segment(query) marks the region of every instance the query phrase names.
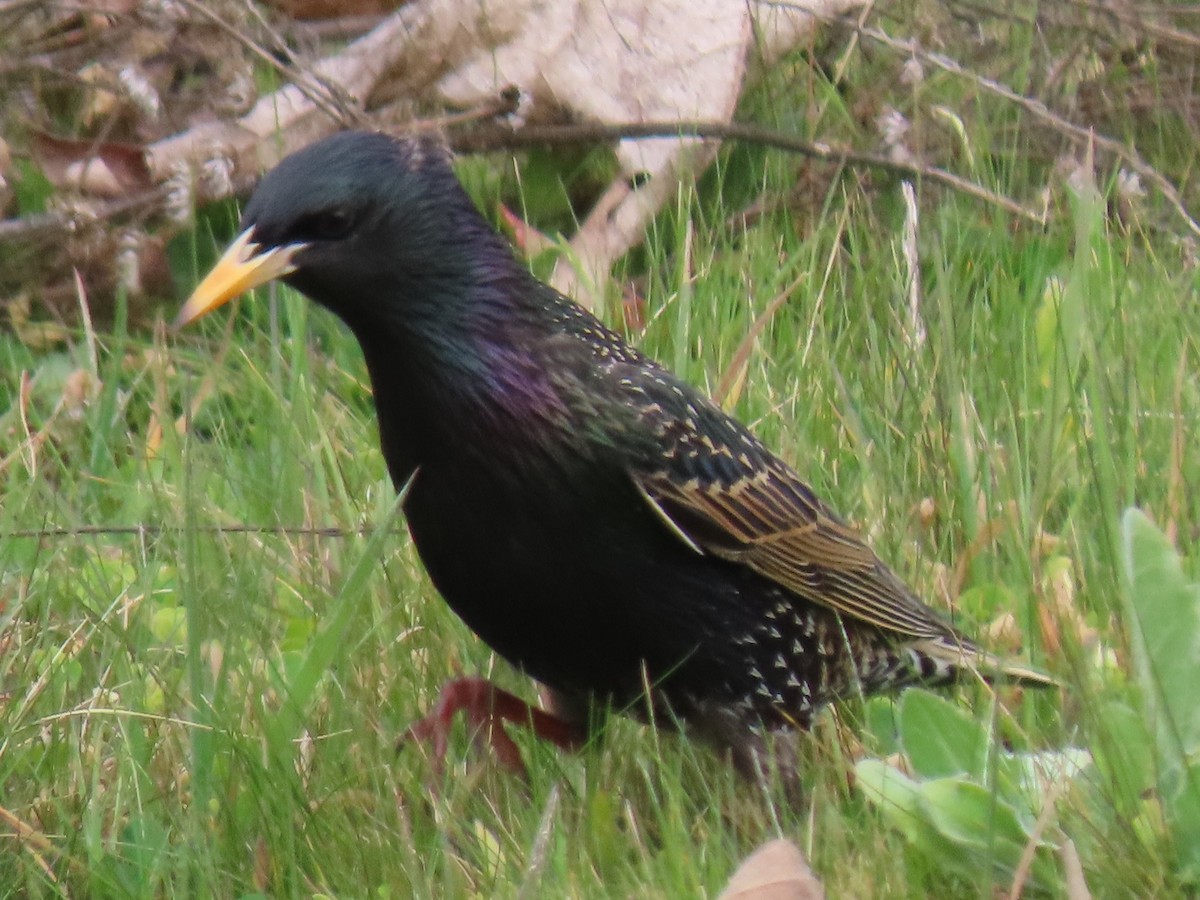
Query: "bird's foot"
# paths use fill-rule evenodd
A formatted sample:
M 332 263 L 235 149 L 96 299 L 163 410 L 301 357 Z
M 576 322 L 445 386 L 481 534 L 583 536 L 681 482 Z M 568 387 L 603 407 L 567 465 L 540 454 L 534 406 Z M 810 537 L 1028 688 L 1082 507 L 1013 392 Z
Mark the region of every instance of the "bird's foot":
M 478 676 L 452 679 L 444 685 L 433 710 L 426 716 L 409 727 L 400 740 L 401 744 L 413 740 L 432 745 L 432 759 L 437 770 L 442 768 L 448 748 L 448 741 L 454 717 L 461 711 L 465 713 L 473 738 L 484 740 L 501 766 L 512 773 L 523 777 L 527 774 L 519 749 L 505 729 L 504 721 L 530 728 L 536 736 L 566 750 L 575 751 L 584 743 L 586 735 L 583 727 L 530 704 L 509 692 Z

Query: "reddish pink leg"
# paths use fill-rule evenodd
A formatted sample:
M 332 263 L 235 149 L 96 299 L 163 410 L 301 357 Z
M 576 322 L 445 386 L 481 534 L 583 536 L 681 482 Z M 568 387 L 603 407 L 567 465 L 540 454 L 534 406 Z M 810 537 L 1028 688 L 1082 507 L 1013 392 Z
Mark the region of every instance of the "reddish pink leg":
M 427 716 L 410 726 L 400 742 L 411 739 L 431 743 L 435 767 L 441 768 L 448 749 L 448 739 L 454 716 L 461 711 L 465 712 L 472 734 L 485 738 L 499 763 L 508 771 L 522 776 L 526 774 L 518 747 L 506 731 L 503 722 L 509 722 L 530 728 L 536 736 L 566 750 L 577 750 L 586 739 L 582 727 L 536 707 L 482 678 L 467 677 L 451 680 L 444 685 L 434 708 Z

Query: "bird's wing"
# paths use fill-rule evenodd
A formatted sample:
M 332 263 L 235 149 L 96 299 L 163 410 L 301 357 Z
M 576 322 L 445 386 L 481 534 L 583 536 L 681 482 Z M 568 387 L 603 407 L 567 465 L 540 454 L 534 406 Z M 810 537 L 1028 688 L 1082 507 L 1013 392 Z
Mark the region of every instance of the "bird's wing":
M 950 627 L 918 600 L 849 526 L 839 519 L 788 466 L 773 455 L 748 431 L 707 401 L 669 387 L 677 396 L 658 402 L 642 396 L 642 424 L 651 426 L 658 441 L 655 454 L 632 472 L 635 483 L 660 518 L 693 549 L 740 563 L 810 601 L 819 603 L 843 615 L 907 637 L 943 641 L 956 635 Z

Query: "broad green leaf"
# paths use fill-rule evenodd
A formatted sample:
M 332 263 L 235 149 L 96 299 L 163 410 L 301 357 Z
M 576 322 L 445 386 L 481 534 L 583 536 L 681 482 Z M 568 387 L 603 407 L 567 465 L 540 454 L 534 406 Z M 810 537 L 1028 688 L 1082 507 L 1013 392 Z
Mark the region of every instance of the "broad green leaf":
M 1048 792 L 1074 779 L 1093 762 L 1089 750 L 1068 746 L 1058 750 L 1030 751 L 1015 753 L 1002 750 L 996 753 L 994 761 L 989 761 L 991 781 L 985 783 L 994 786 L 995 792 L 1009 804 L 1027 829 L 1031 828 L 1044 807 Z
M 1122 520 L 1127 582 L 1127 607 L 1138 680 L 1144 699 L 1148 726 L 1155 735 L 1162 801 L 1183 865 L 1193 878 L 1200 877 L 1200 591 L 1185 577 L 1177 554 L 1165 537 L 1139 510 L 1129 509 Z
M 1182 755 L 1200 748 L 1200 593 L 1185 578 L 1177 555 L 1167 540 L 1141 512 L 1132 509 L 1126 512 L 1123 523 L 1129 607 L 1138 677 L 1152 712 L 1151 726 Z
M 1103 253 L 1104 219 L 1104 206 L 1089 166 L 1081 166 L 1070 178 L 1073 219 L 1076 233 L 1075 251 L 1070 273 L 1065 279 L 1057 276 L 1047 279 L 1034 325 L 1036 346 L 1038 350 L 1040 382 L 1048 389 L 1056 383 L 1064 385 L 1077 377 L 1084 347 L 1083 333 L 1086 323 L 1089 298 L 1095 295 L 1101 269 L 1099 256 Z
M 894 696 L 876 695 L 863 701 L 863 722 L 862 731 L 864 738 L 872 738 L 875 743 L 866 742 L 875 756 L 886 756 L 900 751 L 899 738 L 899 721 L 897 705 Z
M 963 773 L 978 778 L 983 778 L 988 744 L 987 733 L 978 722 L 948 701 L 929 692 L 915 689 L 905 692 L 900 707 L 900 729 L 902 745 L 915 772 L 927 779 Z
M 911 841 L 918 842 L 922 828 L 921 818 L 918 809 L 918 784 L 898 770 L 879 759 L 863 759 L 856 764 L 855 769 L 857 786 L 872 805 L 879 809 L 881 813 Z
M 1104 730 L 1092 740 L 1091 747 L 1096 767 L 1102 775 L 1104 784 L 1111 787 L 1109 795 L 1122 816 L 1129 817 L 1136 815 L 1142 804 L 1142 794 L 1154 784 L 1155 768 L 1153 756 L 1153 742 L 1140 714 L 1125 703 L 1111 701 L 1106 703 L 1097 718 Z
M 856 765 L 857 784 L 869 802 L 917 848 L 946 870 L 959 873 L 968 878 L 977 878 L 986 871 L 1011 877 L 1029 841 L 1029 833 L 1011 806 L 991 791 L 960 776 L 917 782 L 880 760 L 866 759 Z M 1049 886 L 1055 879 L 1055 866 L 1045 850 L 1039 850 L 1032 869 L 1035 886 Z
M 993 870 L 1008 876 L 1015 871 L 1030 840 L 1030 835 L 1011 806 L 986 788 L 961 778 L 941 778 L 922 783 L 919 789 L 919 807 L 942 836 L 961 848 L 970 851 L 978 865 L 990 865 Z M 1044 886 L 1055 880 L 1052 859 L 1042 849 L 1034 860 L 1033 873 L 1037 882 Z
M 961 845 L 979 848 L 1002 847 L 1016 851 L 1010 861 L 1015 864 L 1028 841 L 1029 835 L 1009 806 L 992 792 L 977 784 L 960 777 L 931 779 L 920 784 L 918 791 L 920 804 L 927 810 L 931 822 L 948 838 Z
M 1169 803 L 1166 809 L 1184 876 L 1193 885 L 1200 881 L 1200 763 L 1194 760 L 1187 771 L 1186 784 Z

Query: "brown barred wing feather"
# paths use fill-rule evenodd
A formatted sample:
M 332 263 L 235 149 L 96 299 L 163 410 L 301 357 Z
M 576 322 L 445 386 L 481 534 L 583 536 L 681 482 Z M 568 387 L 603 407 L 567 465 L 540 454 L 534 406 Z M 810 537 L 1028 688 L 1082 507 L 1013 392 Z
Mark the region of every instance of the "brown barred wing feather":
M 795 473 L 719 410 L 693 406 L 686 415 L 661 424 L 658 433 L 665 441 L 657 468 L 633 473 L 634 481 L 656 511 L 691 548 L 739 563 L 780 584 L 798 597 L 827 607 L 857 621 L 868 623 L 902 638 L 942 641 L 952 639 L 960 649 L 974 650 L 915 596 L 846 523 L 840 520 Z

